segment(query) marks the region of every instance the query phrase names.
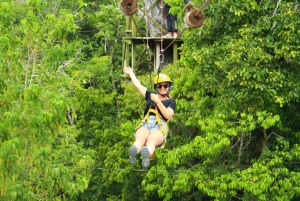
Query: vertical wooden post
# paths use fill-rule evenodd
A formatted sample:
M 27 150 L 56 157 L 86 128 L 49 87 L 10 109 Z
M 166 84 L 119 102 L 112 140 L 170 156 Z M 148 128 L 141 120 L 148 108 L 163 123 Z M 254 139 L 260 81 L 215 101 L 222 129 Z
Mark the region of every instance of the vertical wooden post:
M 134 41 L 132 39 L 131 44 L 132 53 L 131 51 L 132 55 L 131 65 L 133 66 L 131 66 L 132 68 L 135 67 L 136 61 L 136 56 L 137 52 L 136 51 L 136 45 Z
M 132 32 L 131 37 L 136 37 L 136 34 L 137 28 L 135 24 L 136 23 L 131 22 L 134 20 L 131 18 L 135 18 L 136 14 L 134 14 L 130 19 L 131 24 L 131 28 Z
M 129 53 L 130 43 L 129 45 L 128 40 L 123 41 L 123 53 L 122 64 L 125 66 L 129 66 Z M 127 16 L 125 17 L 126 21 L 126 25 L 125 29 L 126 29 L 125 31 L 126 37 L 131 37 L 132 33 L 132 27 L 131 29 L 132 23 L 131 18 Z
M 136 44 L 132 39 L 131 42 L 131 68 L 133 69 L 135 67 L 136 59 Z M 136 32 L 137 28 L 135 24 L 134 22 L 133 24 L 133 18 L 137 16 L 135 14 L 130 17 L 131 31 L 131 36 L 129 37 L 135 38 L 136 36 Z
M 161 52 L 160 47 L 160 42 L 159 40 L 155 40 L 154 43 L 155 47 L 153 48 L 155 48 L 154 55 L 154 69 L 157 70 L 158 70 L 158 69 L 160 65 L 160 50 Z
M 132 39 L 131 42 L 131 52 L 132 56 L 131 65 L 132 68 L 135 67 L 136 61 L 136 45 Z M 132 18 L 134 18 L 135 18 L 136 14 L 134 14 L 131 19 L 130 17 L 131 23 L 131 28 L 132 32 L 131 37 L 135 38 L 136 36 L 137 27 L 136 26 L 134 22 L 133 24 L 133 19 Z

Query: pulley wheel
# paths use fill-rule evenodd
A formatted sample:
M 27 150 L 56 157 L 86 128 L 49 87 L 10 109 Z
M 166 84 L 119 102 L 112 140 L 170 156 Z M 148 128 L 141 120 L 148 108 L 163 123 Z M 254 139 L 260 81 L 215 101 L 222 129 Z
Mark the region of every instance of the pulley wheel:
M 119 8 L 122 13 L 126 16 L 130 16 L 136 13 L 138 8 L 137 0 L 122 0 L 119 4 Z
M 200 11 L 201 10 L 195 9 L 185 14 L 185 21 L 188 26 L 192 28 L 196 28 L 201 26 L 204 20 L 204 16 L 203 15 Z

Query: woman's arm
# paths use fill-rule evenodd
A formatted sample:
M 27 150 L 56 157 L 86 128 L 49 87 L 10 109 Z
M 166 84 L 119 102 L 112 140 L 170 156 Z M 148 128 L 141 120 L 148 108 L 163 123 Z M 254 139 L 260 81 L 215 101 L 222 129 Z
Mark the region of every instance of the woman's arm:
M 136 77 L 132 69 L 133 68 L 128 67 L 124 67 L 123 70 L 124 72 L 130 76 L 131 80 L 134 85 L 145 99 L 145 96 L 147 88 L 142 85 L 141 84 L 137 78 Z
M 169 120 L 170 119 L 171 119 L 174 114 L 174 110 L 172 108 L 168 107 L 166 108 L 161 101 L 160 101 L 156 103 L 157 106 L 161 112 L 164 117 Z
M 164 118 L 169 119 L 171 119 L 174 114 L 174 110 L 170 107 L 165 107 L 163 103 L 162 103 L 158 97 L 158 95 L 153 93 L 151 93 L 151 100 L 155 102 L 161 113 L 164 117 Z

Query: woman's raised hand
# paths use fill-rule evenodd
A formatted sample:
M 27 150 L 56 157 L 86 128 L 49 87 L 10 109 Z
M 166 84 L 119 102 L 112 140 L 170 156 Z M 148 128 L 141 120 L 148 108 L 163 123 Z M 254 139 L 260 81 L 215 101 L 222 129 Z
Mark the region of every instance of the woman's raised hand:
M 132 72 L 133 72 L 131 67 L 124 67 L 123 69 L 124 73 L 129 74 Z

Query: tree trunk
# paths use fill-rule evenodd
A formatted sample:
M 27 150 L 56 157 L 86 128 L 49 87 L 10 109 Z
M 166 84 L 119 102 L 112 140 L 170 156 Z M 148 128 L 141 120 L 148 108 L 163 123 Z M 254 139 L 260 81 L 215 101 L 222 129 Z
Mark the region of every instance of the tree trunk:
M 148 32 L 148 37 L 160 37 L 162 33 L 163 36 L 164 35 L 166 28 L 166 20 L 163 16 L 163 7 L 160 7 L 161 3 L 163 3 L 163 1 L 161 0 L 143 0 L 143 4 L 144 6 L 140 8 L 138 14 L 140 17 L 144 16 L 145 21 L 147 30 Z M 162 30 L 161 31 L 161 26 L 164 29 Z

